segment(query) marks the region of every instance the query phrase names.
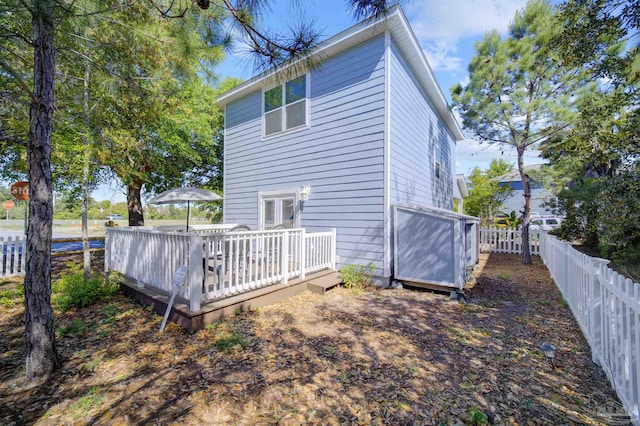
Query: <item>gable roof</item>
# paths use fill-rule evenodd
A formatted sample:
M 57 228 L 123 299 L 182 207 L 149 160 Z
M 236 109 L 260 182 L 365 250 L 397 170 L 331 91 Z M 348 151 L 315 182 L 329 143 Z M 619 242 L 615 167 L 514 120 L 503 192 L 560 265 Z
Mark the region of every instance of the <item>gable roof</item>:
M 441 118 L 456 141 L 464 139 L 460 126 L 452 113 L 432 70 L 400 6 L 396 5 L 392 7 L 383 14 L 363 21 L 320 43 L 310 55 L 320 60 L 324 60 L 383 33 L 388 30 L 414 73 L 418 81 L 431 101 L 436 112 Z M 217 101 L 221 107 L 250 93 L 274 80 L 278 72 L 286 72 L 286 68 L 281 70 L 270 69 L 250 79 L 233 89 L 221 95 Z M 288 67 L 300 66 L 302 59 Z

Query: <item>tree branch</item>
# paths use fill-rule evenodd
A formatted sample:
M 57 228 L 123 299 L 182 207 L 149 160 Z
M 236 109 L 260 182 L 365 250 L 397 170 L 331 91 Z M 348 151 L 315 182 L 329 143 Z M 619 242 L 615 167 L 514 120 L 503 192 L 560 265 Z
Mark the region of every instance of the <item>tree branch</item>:
M 27 85 L 24 81 L 21 76 L 14 68 L 1 58 L 0 59 L 0 68 L 4 69 L 8 73 L 13 77 L 20 88 L 33 102 L 36 102 L 33 92 Z

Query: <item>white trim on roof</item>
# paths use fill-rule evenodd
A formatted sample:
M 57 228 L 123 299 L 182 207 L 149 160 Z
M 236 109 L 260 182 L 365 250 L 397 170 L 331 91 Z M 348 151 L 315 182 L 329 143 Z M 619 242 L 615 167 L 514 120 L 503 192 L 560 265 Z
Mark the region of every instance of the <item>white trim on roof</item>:
M 431 100 L 436 111 L 446 125 L 455 140 L 459 141 L 464 139 L 460 126 L 450 109 L 445 97 L 429 65 L 423 50 L 419 44 L 400 6 L 394 6 L 381 16 L 368 19 L 345 30 L 319 44 L 312 55 L 321 61 L 381 34 L 388 30 L 405 57 L 422 87 Z M 221 107 L 254 91 L 269 83 L 275 78 L 278 72 L 283 72 L 283 69 L 279 70 L 272 69 L 260 74 L 220 96 L 217 101 Z M 300 59 L 297 63 L 289 65 L 289 67 L 299 66 L 303 63 Z
M 465 178 L 464 174 L 457 174 L 456 177 L 456 182 L 459 189 L 460 194 L 463 198 L 468 196 L 468 189 Z

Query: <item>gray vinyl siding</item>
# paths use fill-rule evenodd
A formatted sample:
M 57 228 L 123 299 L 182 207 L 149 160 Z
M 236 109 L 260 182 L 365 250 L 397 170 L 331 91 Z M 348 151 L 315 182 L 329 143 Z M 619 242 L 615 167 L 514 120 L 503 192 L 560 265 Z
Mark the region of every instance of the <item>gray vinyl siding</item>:
M 410 203 L 427 206 L 432 206 L 451 210 L 453 206 L 453 188 L 455 164 L 455 142 L 443 122 L 435 112 L 427 96 L 421 88 L 402 54 L 392 39 L 391 46 L 390 75 L 390 143 L 391 147 L 390 166 L 390 202 Z M 440 144 L 442 151 L 441 173 L 439 178 L 435 177 L 434 154 L 434 143 Z
M 531 190 L 531 200 L 530 205 L 532 213 L 542 215 L 549 215 L 553 213 L 552 209 L 548 206 L 544 205 L 555 196 L 546 190 L 541 188 Z M 511 211 L 515 211 L 518 216 L 520 216 L 524 208 L 524 196 L 522 190 L 514 190 L 508 198 L 503 203 L 500 210 L 509 215 Z
M 322 62 L 320 67 L 310 72 L 310 124 L 309 128 L 262 140 L 262 93 L 258 91 L 226 105 L 224 222 L 245 224 L 258 230 L 258 191 L 291 190 L 307 184 L 311 189 L 309 200 L 304 203 L 299 224 L 310 233 L 337 228 L 337 251 L 339 265 L 374 262 L 377 275 L 382 275 L 384 247 L 384 114 L 385 103 L 384 72 L 384 36 L 381 35 Z

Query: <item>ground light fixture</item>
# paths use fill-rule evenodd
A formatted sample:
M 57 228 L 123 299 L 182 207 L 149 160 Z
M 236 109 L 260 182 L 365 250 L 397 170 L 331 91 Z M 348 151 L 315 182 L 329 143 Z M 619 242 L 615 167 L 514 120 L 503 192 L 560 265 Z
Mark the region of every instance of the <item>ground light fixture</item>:
M 544 352 L 544 354 L 546 357 L 550 362 L 553 368 L 555 368 L 555 364 L 554 361 L 556 353 L 556 347 L 550 343 L 548 342 L 544 342 L 544 343 L 540 345 L 540 349 Z

